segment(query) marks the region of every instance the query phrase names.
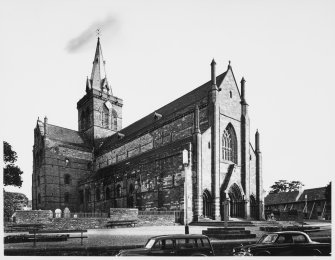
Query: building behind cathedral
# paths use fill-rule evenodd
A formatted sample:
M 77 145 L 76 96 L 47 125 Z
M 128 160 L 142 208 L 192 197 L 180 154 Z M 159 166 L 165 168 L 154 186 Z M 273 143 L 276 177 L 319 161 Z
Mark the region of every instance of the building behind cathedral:
M 211 80 L 128 126 L 122 129 L 122 112 L 123 100 L 114 96 L 105 72 L 105 64 L 102 54 L 100 41 L 98 37 L 91 77 L 86 79 L 86 94 L 77 102 L 78 118 L 78 131 L 49 124 L 47 118 L 42 121 L 38 120 L 34 132 L 32 190 L 32 209 L 63 209 L 67 207 L 73 212 L 109 212 L 109 208 L 137 208 L 141 210 L 183 210 L 187 203 L 189 217 L 195 221 L 207 218 L 219 220 L 224 216 L 224 201 L 230 202 L 229 213 L 231 217 L 263 219 L 262 174 L 262 166 L 258 132 L 250 136 L 250 126 L 245 91 L 245 81 L 242 77 L 239 89 L 230 64 L 225 72 L 216 76 L 216 64 L 214 59 L 211 64 Z M 183 153 L 186 149 L 187 161 L 183 163 Z

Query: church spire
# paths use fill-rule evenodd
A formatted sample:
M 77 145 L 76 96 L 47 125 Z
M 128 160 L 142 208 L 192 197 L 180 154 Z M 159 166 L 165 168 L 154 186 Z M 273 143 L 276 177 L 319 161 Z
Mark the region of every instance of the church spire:
M 101 45 L 100 42 L 100 37 L 98 37 L 95 55 L 94 58 L 92 71 L 91 78 L 91 87 L 94 89 L 111 94 L 111 89 L 108 83 L 105 68 L 105 62 L 103 58 Z

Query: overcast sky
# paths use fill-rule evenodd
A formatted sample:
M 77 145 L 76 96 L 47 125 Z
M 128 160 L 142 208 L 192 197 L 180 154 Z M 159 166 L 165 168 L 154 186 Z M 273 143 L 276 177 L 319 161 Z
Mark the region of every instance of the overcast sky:
M 0 5 L 0 23 L 1 127 L 1 138 L 9 142 L 17 153 L 19 158 L 17 163 L 24 172 L 22 189 L 7 189 L 21 192 L 31 198 L 32 157 L 33 133 L 37 118 L 47 116 L 50 124 L 77 130 L 77 114 L 76 103 L 85 93 L 85 76 L 90 76 L 96 43 L 95 29 L 102 28 L 101 40 L 108 78 L 115 96 L 124 99 L 123 116 L 123 126 L 126 126 L 206 82 L 210 79 L 210 61 L 215 57 L 218 74 L 225 71 L 230 59 L 237 82 L 244 76 L 246 80 L 246 98 L 249 105 L 252 143 L 255 131 L 259 129 L 263 159 L 263 180 L 266 191 L 278 179 L 298 180 L 305 184 L 305 188 L 323 187 L 333 178 L 334 146 L 334 113 L 335 9 L 335 1 L 314 0 L 288 1 L 223 1 L 164 1 L 122 0 L 90 1 L 2 0 Z

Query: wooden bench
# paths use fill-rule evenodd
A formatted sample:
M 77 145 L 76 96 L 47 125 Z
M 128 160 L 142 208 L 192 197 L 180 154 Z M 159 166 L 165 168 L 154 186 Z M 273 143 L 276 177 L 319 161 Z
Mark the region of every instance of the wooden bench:
M 81 240 L 81 245 L 83 245 L 83 239 L 88 237 L 83 235 L 83 233 L 87 233 L 87 230 L 37 230 L 35 231 L 29 231 L 30 234 L 34 234 L 35 238 L 36 236 L 36 234 L 48 234 L 63 233 L 68 235 L 68 239 L 80 238 Z M 67 233 L 80 233 L 80 236 L 69 236 L 71 235 Z M 35 240 L 34 243 L 35 244 L 36 244 Z
M 124 225 L 126 226 L 135 227 L 136 223 L 137 225 L 138 220 L 116 220 L 112 221 L 108 221 L 106 225 L 107 228 L 111 227 L 112 228 L 116 226 L 120 226 Z

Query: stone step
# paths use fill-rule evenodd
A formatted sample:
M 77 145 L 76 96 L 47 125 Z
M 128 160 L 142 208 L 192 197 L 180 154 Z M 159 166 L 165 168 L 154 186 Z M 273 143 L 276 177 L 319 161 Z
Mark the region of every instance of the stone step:
M 216 227 L 212 228 L 207 228 L 208 231 L 238 231 L 245 230 L 245 228 L 243 227 L 226 227 L 228 228 L 220 227 Z
M 213 238 L 223 240 L 242 239 L 245 239 L 256 238 L 256 234 L 211 234 L 206 235 L 211 238 Z
M 235 231 L 231 230 L 206 230 L 202 231 L 203 236 L 204 235 L 219 234 L 250 234 L 250 231 L 248 230 L 233 230 Z
M 320 227 L 313 227 L 303 226 L 305 227 L 297 226 L 289 226 L 285 227 L 273 226 L 261 226 L 260 225 L 259 230 L 264 231 L 270 232 L 285 231 L 301 231 L 305 232 L 312 231 L 320 230 Z
M 193 222 L 189 225 L 196 226 L 225 226 L 225 223 L 222 221 L 207 221 L 205 222 Z M 255 226 L 249 221 L 228 221 L 228 225 L 229 227 L 244 226 Z
M 276 221 L 251 221 L 254 226 L 282 226 L 281 224 Z

